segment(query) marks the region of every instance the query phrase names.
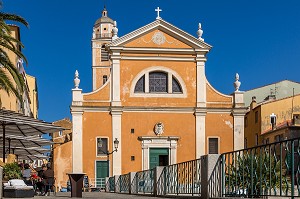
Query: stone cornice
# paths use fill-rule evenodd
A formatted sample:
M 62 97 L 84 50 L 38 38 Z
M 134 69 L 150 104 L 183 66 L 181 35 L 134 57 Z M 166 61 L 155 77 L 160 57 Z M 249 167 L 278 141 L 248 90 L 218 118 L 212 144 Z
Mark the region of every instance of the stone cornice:
M 137 107 L 129 106 L 131 107 L 126 106 L 122 107 L 111 107 L 107 106 L 99 107 L 100 106 L 94 107 L 89 107 L 71 106 L 71 111 L 75 111 L 94 112 L 114 112 L 118 113 L 125 112 L 148 112 L 159 113 L 163 112 L 168 113 L 189 113 L 197 115 L 204 115 L 208 113 L 226 113 L 236 115 L 240 114 L 241 115 L 245 114 L 246 110 L 246 109 L 240 108 L 241 109 L 224 108 L 198 107 L 145 107 Z
M 167 140 L 169 141 L 174 140 L 178 140 L 181 138 L 178 136 L 140 136 L 139 135 L 138 140 L 142 141 L 145 140 Z
M 195 55 L 199 53 L 203 55 L 204 54 L 210 51 L 208 50 L 210 49 L 197 49 L 197 51 L 191 48 L 187 49 L 179 48 L 147 48 L 129 47 L 118 47 L 118 49 L 122 49 L 121 52 L 126 53 L 130 53 L 143 54 L 147 53 L 160 54 L 178 54 L 191 55 Z M 116 49 L 117 48 L 112 46 L 112 47 L 109 48 L 112 50 Z
M 245 115 L 247 111 L 247 107 L 243 107 L 241 108 L 236 108 L 232 109 L 232 115 L 235 116 L 245 116 Z
M 163 30 L 168 33 L 175 35 L 183 40 L 185 40 L 188 44 L 193 46 L 196 48 L 206 48 L 209 50 L 213 47 L 203 41 L 198 39 L 186 32 L 163 20 L 161 19 L 157 19 L 157 20 L 142 27 L 119 38 L 111 42 L 108 46 L 108 48 L 112 47 L 113 46 L 120 46 L 133 39 L 154 29 L 159 29 Z

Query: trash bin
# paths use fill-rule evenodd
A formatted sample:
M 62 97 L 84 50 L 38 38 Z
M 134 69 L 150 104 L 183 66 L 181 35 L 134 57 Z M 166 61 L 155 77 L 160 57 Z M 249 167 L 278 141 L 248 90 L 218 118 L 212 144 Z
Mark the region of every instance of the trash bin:
M 85 175 L 85 173 L 67 173 L 67 174 L 69 177 L 71 185 L 71 197 L 75 197 L 82 198 L 83 179 Z

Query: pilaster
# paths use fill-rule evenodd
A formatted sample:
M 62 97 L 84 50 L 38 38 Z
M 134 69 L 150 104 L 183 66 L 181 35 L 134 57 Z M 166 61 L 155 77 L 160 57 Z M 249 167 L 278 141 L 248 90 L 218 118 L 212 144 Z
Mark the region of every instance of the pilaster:
M 119 141 L 118 151 L 113 153 L 112 156 L 113 161 L 112 162 L 112 175 L 121 175 L 121 164 L 122 146 L 122 137 L 121 133 L 122 109 L 120 108 L 112 108 L 111 112 L 112 118 L 112 138 L 111 143 L 113 147 L 113 141 L 114 141 L 116 137 Z
M 205 136 L 205 122 L 206 112 L 203 110 L 196 110 L 195 114 L 196 126 L 196 156 L 195 158 L 197 159 L 201 157 L 201 156 L 205 154 L 206 134 Z
M 120 60 L 121 56 L 120 55 L 120 51 L 113 51 L 111 58 L 112 60 L 112 101 L 111 105 L 114 106 L 121 106 L 120 93 Z
M 83 112 L 81 111 L 73 111 L 71 112 L 72 116 L 72 160 L 72 172 L 75 173 L 82 173 L 83 171 L 83 165 L 82 167 L 83 160 L 83 156 L 82 151 L 83 147 L 82 140 L 82 120 Z
M 244 119 L 246 111 L 246 108 L 240 109 L 233 109 L 232 114 L 234 119 L 233 123 L 234 121 L 234 146 L 233 150 L 237 150 L 244 149 Z
M 206 85 L 205 68 L 205 62 L 203 58 L 203 55 L 197 54 L 196 62 L 197 70 L 196 79 L 197 77 L 197 94 L 196 103 L 197 107 L 206 107 Z

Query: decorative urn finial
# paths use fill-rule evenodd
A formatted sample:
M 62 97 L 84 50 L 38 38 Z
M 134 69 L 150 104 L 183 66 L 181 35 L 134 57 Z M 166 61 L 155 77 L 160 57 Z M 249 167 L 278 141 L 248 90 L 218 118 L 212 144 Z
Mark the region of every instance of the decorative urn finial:
M 198 32 L 197 30 L 198 39 L 203 41 L 204 39 L 202 37 L 203 32 L 201 23 L 199 23 L 198 26 Z
M 239 80 L 239 75 L 237 72 L 235 78 L 236 81 L 234 83 L 235 91 L 239 91 L 239 90 L 241 83 Z
M 117 23 L 115 20 L 114 23 L 112 30 L 112 35 L 113 37 L 112 38 L 113 40 L 117 38 L 118 38 L 118 34 L 117 36 L 118 32 Z
M 80 81 L 79 77 L 79 73 L 76 69 L 75 74 L 74 83 L 75 89 L 78 89 L 79 87 Z

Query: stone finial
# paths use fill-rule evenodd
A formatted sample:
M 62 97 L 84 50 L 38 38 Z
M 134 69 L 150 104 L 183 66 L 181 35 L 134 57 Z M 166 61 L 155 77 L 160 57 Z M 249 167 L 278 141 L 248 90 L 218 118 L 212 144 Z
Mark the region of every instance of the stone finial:
M 75 74 L 74 83 L 75 89 L 78 89 L 79 87 L 80 81 L 79 77 L 79 73 L 76 69 Z
M 241 83 L 239 80 L 239 75 L 237 72 L 235 78 L 236 81 L 234 83 L 235 91 L 239 91 L 239 90 Z
M 203 32 L 201 23 L 199 23 L 198 26 L 198 32 L 197 30 L 198 39 L 204 41 L 204 39 L 202 37 Z
M 117 36 L 118 32 L 117 23 L 115 20 L 114 23 L 112 30 L 112 35 L 113 37 L 112 38 L 113 40 L 117 38 L 118 38 L 118 34 Z

